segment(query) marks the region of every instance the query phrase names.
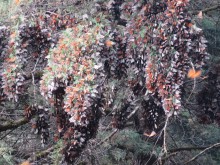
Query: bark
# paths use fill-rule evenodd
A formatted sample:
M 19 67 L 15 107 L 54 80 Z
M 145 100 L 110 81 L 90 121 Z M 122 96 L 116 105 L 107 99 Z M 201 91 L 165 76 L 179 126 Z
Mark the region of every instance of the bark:
M 24 117 L 25 118 L 19 119 L 13 122 L 9 122 L 2 124 L 0 124 L 0 132 L 2 132 L 10 129 L 14 129 L 27 123 L 30 121 L 28 118 Z

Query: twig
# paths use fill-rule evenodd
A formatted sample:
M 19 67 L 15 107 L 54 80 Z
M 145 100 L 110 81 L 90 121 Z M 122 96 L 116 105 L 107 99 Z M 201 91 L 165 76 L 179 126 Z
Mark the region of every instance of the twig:
M 128 115 L 127 119 L 129 119 L 138 111 L 139 107 L 138 106 Z
M 105 127 L 106 126 L 99 126 L 99 131 L 111 131 L 113 129 L 110 125 L 112 124 L 110 123 L 109 125 Z M 134 125 L 134 123 L 132 122 L 128 122 L 123 126 L 125 127 L 129 127 Z
M 27 131 L 27 126 L 24 131 L 23 129 L 22 133 L 21 131 L 20 134 L 16 136 L 16 141 L 10 146 L 13 148 L 21 138 L 23 139 L 23 137 L 20 136 L 23 134 L 23 133 Z
M 165 155 L 167 153 L 166 140 L 166 130 L 169 119 L 170 116 L 172 116 L 168 114 L 165 122 L 164 129 L 163 127 L 164 134 L 163 147 Z
M 54 146 L 52 146 L 43 151 L 40 151 L 36 153 L 32 156 L 28 158 L 28 161 L 32 162 L 38 159 L 47 155 L 54 150 Z
M 220 143 L 217 143 L 213 145 L 215 146 L 211 145 L 213 146 L 199 147 L 190 147 L 176 148 L 168 150 L 168 152 L 169 154 L 165 157 L 161 159 L 162 161 L 163 162 L 170 158 L 171 157 L 176 155 L 177 154 L 179 153 L 177 152 L 185 151 L 200 150 L 209 149 L 207 148 L 213 147 L 217 147 L 215 148 L 220 147 L 220 145 L 218 146 L 219 145 L 215 145 Z M 187 161 L 186 163 L 188 163 Z
M 205 149 L 195 156 L 188 161 L 183 164 L 187 164 L 193 161 L 199 157 L 201 155 L 207 151 L 211 149 L 220 145 L 220 143 L 217 143 Z
M 0 138 L 0 140 L 4 139 L 4 138 L 16 129 L 15 127 L 14 129 L 10 130 L 10 131 Z
M 188 147 L 176 148 L 168 150 L 168 153 L 173 153 L 177 152 L 186 151 L 198 150 L 202 150 L 207 148 L 210 146 L 207 146 L 203 147 Z
M 112 137 L 118 132 L 118 129 L 115 129 L 110 135 L 97 144 L 94 148 L 96 148 L 96 147 L 101 145 L 106 141 L 107 141 Z
M 166 157 L 161 159 L 162 162 L 165 161 L 171 157 L 176 155 L 177 153 L 178 152 L 173 152 L 175 153 L 172 153 L 166 156 Z
M 162 135 L 163 131 L 164 133 L 164 140 L 163 145 L 164 149 L 163 149 L 166 154 L 167 152 L 166 146 L 165 139 L 166 141 L 165 136 L 166 129 L 168 122 L 170 115 L 171 117 L 172 112 L 169 112 L 169 114 L 167 114 L 167 118 L 166 119 L 165 124 L 158 137 L 157 138 L 157 139 L 152 149 L 153 151 L 157 143 Z M 147 165 L 151 158 L 152 158 L 153 154 L 151 154 L 150 157 L 146 163 L 146 165 Z M 160 156 L 158 159 L 158 161 L 161 161 L 162 160 Z M 162 151 L 161 152 L 162 154 Z
M 216 10 L 220 8 L 220 5 L 219 4 L 208 8 L 206 8 L 202 10 L 200 10 L 204 13 L 210 12 L 211 11 Z M 199 13 L 201 11 L 196 11 L 191 13 L 195 15 Z

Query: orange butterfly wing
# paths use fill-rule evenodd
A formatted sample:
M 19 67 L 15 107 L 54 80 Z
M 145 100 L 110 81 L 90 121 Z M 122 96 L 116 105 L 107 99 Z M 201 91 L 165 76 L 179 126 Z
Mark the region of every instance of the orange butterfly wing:
M 201 74 L 201 70 L 197 71 L 193 70 L 195 69 L 190 69 L 187 76 L 189 77 L 187 78 L 192 78 L 193 79 L 199 77 Z

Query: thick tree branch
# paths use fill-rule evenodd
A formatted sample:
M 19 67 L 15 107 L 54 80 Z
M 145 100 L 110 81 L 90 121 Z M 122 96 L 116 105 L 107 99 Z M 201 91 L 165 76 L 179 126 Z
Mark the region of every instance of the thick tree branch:
M 22 157 L 27 160 L 24 162 L 28 162 L 30 164 L 32 162 L 34 162 L 39 159 L 43 157 L 45 157 L 55 149 L 55 146 L 54 145 L 50 146 L 51 147 L 44 149 L 46 150 L 38 151 L 30 155 L 25 155 L 25 157 Z M 16 153 L 15 153 L 12 155 L 16 155 Z
M 28 161 L 32 162 L 42 157 L 44 157 L 48 155 L 48 154 L 54 150 L 54 146 L 52 146 L 50 147 L 45 150 L 37 152 L 32 156 L 29 158 L 28 157 Z
M 29 122 L 30 120 L 28 118 L 24 117 L 24 118 L 11 122 L 8 122 L 4 124 L 0 124 L 0 132 L 5 131 L 7 130 L 16 128 L 25 124 Z
M 213 146 L 212 144 L 212 146 L 200 147 L 189 147 L 177 148 L 168 150 L 168 153 L 173 153 L 183 151 L 199 150 L 207 149 L 208 148 Z M 215 143 L 219 145 L 218 146 L 214 146 L 214 147 L 218 147 L 216 148 L 220 147 L 220 144 L 219 146 L 220 143 L 219 143 Z

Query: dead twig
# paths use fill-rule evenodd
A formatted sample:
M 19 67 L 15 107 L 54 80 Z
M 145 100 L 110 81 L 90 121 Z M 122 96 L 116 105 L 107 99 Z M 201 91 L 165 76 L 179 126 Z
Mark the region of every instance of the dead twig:
M 118 129 L 115 129 L 112 133 L 100 142 L 93 148 L 95 148 L 101 145 L 105 142 L 112 138 L 118 131 Z
M 220 143 L 216 143 L 216 144 L 211 145 L 213 146 L 208 147 L 192 158 L 188 161 L 183 164 L 187 164 L 195 160 L 201 155 L 207 151 L 215 147 L 220 146 Z

